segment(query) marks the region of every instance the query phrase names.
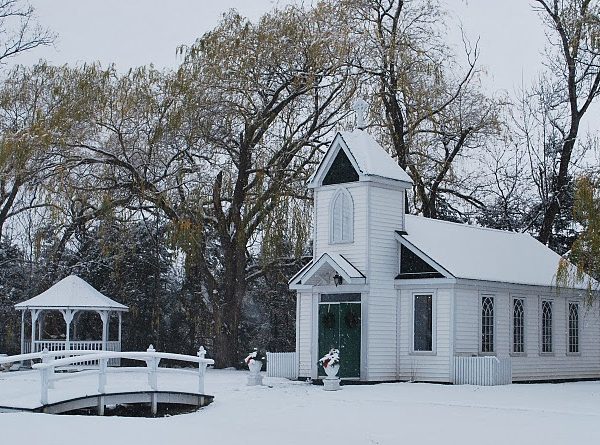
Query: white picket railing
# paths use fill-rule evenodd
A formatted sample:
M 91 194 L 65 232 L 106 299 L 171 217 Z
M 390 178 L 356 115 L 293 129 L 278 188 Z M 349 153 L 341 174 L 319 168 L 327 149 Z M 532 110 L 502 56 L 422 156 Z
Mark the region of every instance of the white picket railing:
M 512 383 L 512 363 L 510 358 L 498 358 L 494 356 L 471 357 L 463 356 L 456 356 L 454 359 L 454 384 L 465 384 L 486 386 L 503 385 Z
M 24 353 L 36 353 L 46 350 L 50 352 L 57 351 L 65 351 L 67 345 L 66 341 L 48 340 L 35 340 L 33 350 L 32 352 L 31 342 L 25 342 L 24 347 Z M 69 341 L 69 350 L 86 351 L 103 351 L 103 341 Z M 117 352 L 121 352 L 121 342 L 117 341 L 106 341 L 106 351 Z M 98 361 L 86 361 L 74 363 L 72 366 L 98 366 Z M 120 358 L 115 358 L 110 360 L 109 361 L 108 366 L 120 366 Z
M 298 378 L 298 364 L 295 352 L 281 353 L 275 353 L 267 352 L 267 377 L 280 377 L 295 380 Z

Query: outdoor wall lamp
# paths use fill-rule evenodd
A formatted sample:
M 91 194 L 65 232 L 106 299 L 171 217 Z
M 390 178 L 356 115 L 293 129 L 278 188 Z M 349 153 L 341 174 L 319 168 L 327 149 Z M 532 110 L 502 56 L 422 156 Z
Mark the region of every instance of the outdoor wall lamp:
M 336 287 L 339 285 L 341 285 L 343 281 L 342 276 L 340 276 L 337 272 L 333 277 L 334 283 Z

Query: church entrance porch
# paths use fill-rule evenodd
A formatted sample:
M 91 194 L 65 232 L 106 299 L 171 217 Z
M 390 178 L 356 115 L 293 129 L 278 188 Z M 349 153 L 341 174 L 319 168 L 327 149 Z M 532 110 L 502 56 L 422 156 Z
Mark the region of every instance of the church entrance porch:
M 340 366 L 339 377 L 354 379 L 360 378 L 361 332 L 361 294 L 322 294 L 319 306 L 318 345 L 319 358 L 324 356 L 331 349 L 340 349 Z M 318 373 L 320 377 L 324 376 L 324 370 L 319 367 Z

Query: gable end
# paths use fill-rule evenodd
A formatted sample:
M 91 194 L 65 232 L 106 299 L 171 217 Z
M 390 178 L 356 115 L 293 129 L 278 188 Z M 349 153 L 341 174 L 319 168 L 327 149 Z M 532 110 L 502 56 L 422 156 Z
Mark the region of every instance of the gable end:
M 400 264 L 400 272 L 396 279 L 409 279 L 432 278 L 444 278 L 444 275 L 437 270 L 404 245 L 401 243 Z
M 321 185 L 326 185 L 339 184 L 359 181 L 359 176 L 344 150 L 340 148 L 332 164 L 326 174 Z

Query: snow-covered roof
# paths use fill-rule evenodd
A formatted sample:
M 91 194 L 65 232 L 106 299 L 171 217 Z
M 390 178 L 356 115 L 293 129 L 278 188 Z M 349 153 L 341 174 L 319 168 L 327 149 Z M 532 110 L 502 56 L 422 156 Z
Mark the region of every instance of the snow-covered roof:
M 357 129 L 351 132 L 344 131 L 337 134 L 329 149 L 314 175 L 309 179 L 309 186 L 316 187 L 319 179 L 323 176 L 335 154 L 337 145 L 341 142 L 346 149 L 349 158 L 357 170 L 359 174 L 365 177 L 375 177 L 412 184 L 413 182 L 409 175 L 405 172 L 389 154 L 368 132 Z
M 310 262 L 306 265 L 289 281 L 290 286 L 303 285 L 314 285 L 322 280 L 321 274 L 329 277 L 330 272 L 338 272 L 345 282 L 351 284 L 364 284 L 365 280 L 365 276 L 351 263 L 341 255 L 337 253 L 324 253 L 318 260 Z
M 412 179 L 397 163 L 389 154 L 368 132 L 361 130 L 355 130 L 351 132 L 344 131 L 339 133 L 357 163 L 362 174 L 369 176 L 378 176 L 384 178 L 406 182 L 412 184 Z
M 406 215 L 406 234 L 401 236 L 428 257 L 457 278 L 542 286 L 556 286 L 556 274 L 561 256 L 528 234 L 484 228 L 471 225 L 448 222 L 410 215 Z M 577 288 L 585 289 L 587 283 L 580 283 Z
M 113 300 L 107 297 L 98 291 L 84 280 L 74 275 L 71 275 L 61 280 L 50 288 L 37 296 L 15 305 L 15 309 L 65 309 L 98 310 L 127 311 L 128 307 Z

